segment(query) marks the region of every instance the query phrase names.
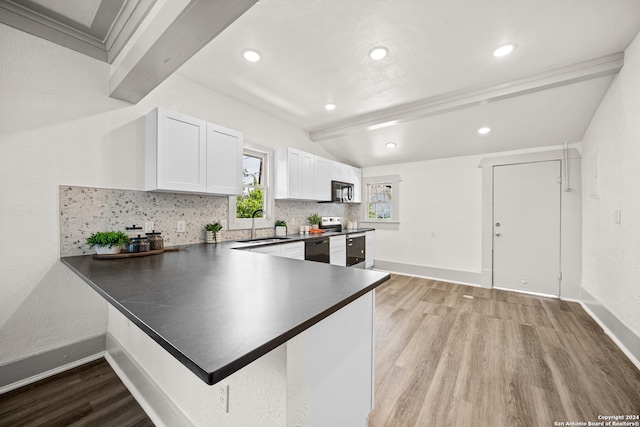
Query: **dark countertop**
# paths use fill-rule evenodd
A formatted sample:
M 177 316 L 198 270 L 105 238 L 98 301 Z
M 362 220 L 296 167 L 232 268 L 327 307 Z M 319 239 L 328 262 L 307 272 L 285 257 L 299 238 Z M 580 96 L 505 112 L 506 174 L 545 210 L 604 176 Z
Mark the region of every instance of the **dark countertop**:
M 375 228 L 359 228 L 357 229 L 345 229 L 339 232 L 333 231 L 328 231 L 321 233 L 297 233 L 287 234 L 283 239 L 273 242 L 254 242 L 244 241 L 228 242 L 234 244 L 232 248 L 241 249 L 246 249 L 253 246 L 263 246 L 287 243 L 312 239 L 342 235 L 358 234 L 367 232 L 368 231 L 375 231 Z M 271 237 L 263 237 L 267 239 Z
M 198 244 L 187 246 L 179 251 L 146 257 L 108 260 L 94 260 L 91 255 L 65 257 L 60 259 L 121 312 L 206 383 L 214 384 L 267 353 L 389 279 L 389 274 L 380 272 L 284 258 L 241 250 L 231 250 L 239 246 L 237 242 L 223 242 L 216 245 Z

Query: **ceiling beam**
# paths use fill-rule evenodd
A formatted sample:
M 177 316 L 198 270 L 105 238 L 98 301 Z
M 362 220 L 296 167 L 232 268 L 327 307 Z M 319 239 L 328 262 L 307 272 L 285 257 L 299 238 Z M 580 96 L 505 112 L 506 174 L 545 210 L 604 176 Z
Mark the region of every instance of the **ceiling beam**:
M 360 131 L 373 130 L 471 107 L 583 81 L 617 73 L 622 68 L 624 61 L 624 53 L 621 52 L 605 56 L 536 74 L 497 85 L 472 88 L 448 93 L 432 97 L 419 101 L 389 108 L 362 115 L 321 128 L 309 130 L 310 139 L 315 142 L 324 141 Z
M 154 38 L 147 47 L 140 48 L 146 41 L 139 42 L 137 48 L 129 49 L 127 56 L 115 67 L 109 80 L 109 92 L 111 97 L 133 103 L 137 103 L 181 66 L 196 53 L 259 0 L 191 0 L 172 21 L 168 22 L 159 36 Z M 175 7 L 176 2 L 168 2 L 166 10 Z

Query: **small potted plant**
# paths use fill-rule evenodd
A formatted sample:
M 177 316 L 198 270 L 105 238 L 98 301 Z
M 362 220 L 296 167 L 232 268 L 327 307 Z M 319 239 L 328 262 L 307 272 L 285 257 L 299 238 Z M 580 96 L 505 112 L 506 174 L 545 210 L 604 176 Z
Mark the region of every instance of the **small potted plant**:
M 275 223 L 275 235 L 278 236 L 286 236 L 287 232 L 287 226 L 285 221 L 283 220 L 277 220 Z
M 96 232 L 90 235 L 86 240 L 86 242 L 89 246 L 91 248 L 95 246 L 97 254 L 115 254 L 119 253 L 123 245 L 129 244 L 130 240 L 128 236 L 123 231 L 109 231 L 105 232 Z
M 310 215 L 307 219 L 312 229 L 318 229 L 321 221 L 321 217 L 318 215 L 314 213 L 315 214 Z
M 206 243 L 216 243 L 217 241 L 217 234 L 222 228 L 221 224 L 218 222 L 214 222 L 216 223 L 206 225 Z

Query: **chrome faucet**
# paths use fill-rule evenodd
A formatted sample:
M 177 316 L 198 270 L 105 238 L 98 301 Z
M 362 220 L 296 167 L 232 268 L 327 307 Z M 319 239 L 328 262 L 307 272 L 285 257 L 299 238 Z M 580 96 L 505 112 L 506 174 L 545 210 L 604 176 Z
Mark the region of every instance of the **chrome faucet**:
M 268 213 L 262 209 L 258 209 L 253 212 L 251 217 L 252 219 L 251 230 L 250 239 L 254 239 L 256 238 L 255 223 L 255 218 L 256 214 L 260 212 L 263 213 L 264 218 L 268 220 Z

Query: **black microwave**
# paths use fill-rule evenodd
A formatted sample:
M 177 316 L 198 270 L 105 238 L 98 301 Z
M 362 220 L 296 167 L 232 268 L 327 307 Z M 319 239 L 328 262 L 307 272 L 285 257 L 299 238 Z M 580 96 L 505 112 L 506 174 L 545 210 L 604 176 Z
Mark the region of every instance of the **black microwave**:
M 337 181 L 331 181 L 332 191 L 332 201 L 340 203 L 350 203 L 354 202 L 354 184 Z

